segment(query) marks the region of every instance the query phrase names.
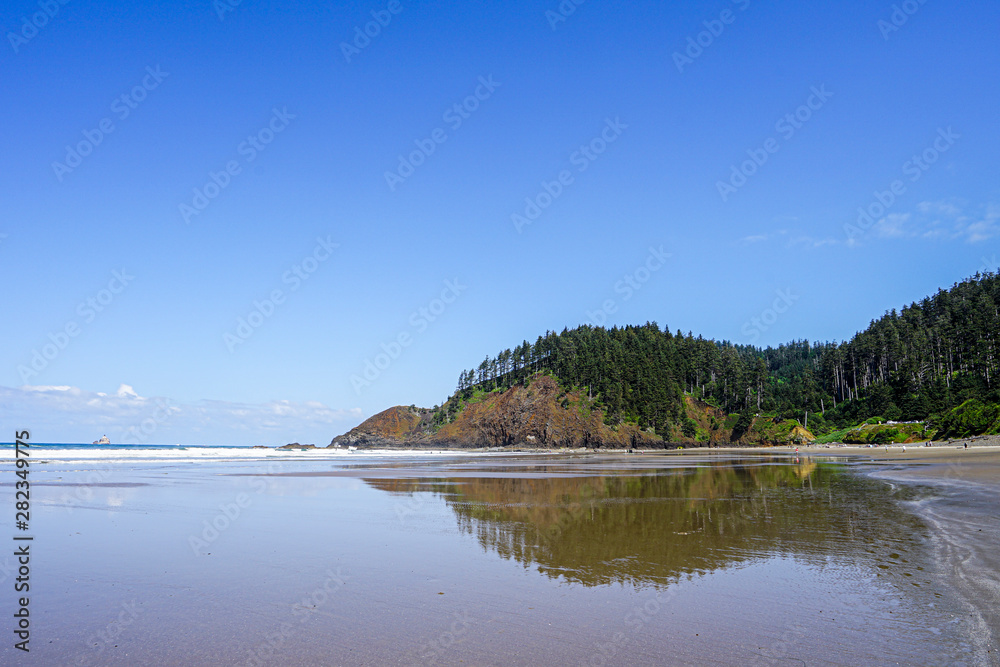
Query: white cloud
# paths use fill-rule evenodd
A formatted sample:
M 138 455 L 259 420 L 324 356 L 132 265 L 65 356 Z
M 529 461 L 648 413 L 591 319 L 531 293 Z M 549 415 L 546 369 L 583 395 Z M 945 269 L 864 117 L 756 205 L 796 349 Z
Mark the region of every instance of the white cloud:
M 1000 207 L 993 205 L 989 205 L 981 216 L 960 218 L 956 224 L 958 235 L 963 238 L 969 243 L 977 243 L 991 239 L 1000 235 Z
M 908 234 L 908 231 L 904 227 L 911 217 L 910 213 L 891 213 L 881 220 L 875 225 L 875 229 L 878 235 L 883 238 L 898 238 Z
M 178 403 L 164 397 L 149 398 L 138 395 L 130 385 L 122 384 L 114 395 L 70 386 L 23 386 L 19 388 L 0 387 L 0 411 L 19 422 L 12 427 L 32 430 L 34 440 L 41 442 L 90 442 L 105 434 L 114 442 L 184 444 L 282 444 L 293 441 L 323 444 L 362 419 L 361 409 L 334 409 L 315 401 L 298 403 L 286 400 L 277 400 L 264 403 L 239 403 L 205 399 L 192 403 Z
M 831 238 L 825 238 L 817 239 L 817 238 L 803 235 L 796 237 L 788 241 L 785 247 L 792 248 L 818 248 L 827 245 L 837 244 L 838 240 Z
M 789 238 L 789 229 L 779 229 L 771 233 L 752 235 L 741 238 L 740 241 L 745 244 L 757 243 L 774 240 L 781 241 L 784 236 L 784 247 L 789 248 L 815 248 L 838 243 L 837 239 L 829 238 L 824 238 L 818 239 L 814 237 L 803 235 Z
M 131 397 L 138 398 L 138 396 L 135 392 L 132 386 L 122 383 L 116 393 L 117 396 L 123 398 Z
M 948 218 L 954 218 L 961 214 L 962 210 L 956 200 L 941 200 L 943 201 L 933 202 L 928 201 L 920 202 L 917 206 L 917 210 L 922 213 L 930 215 L 936 215 Z
M 913 213 L 891 213 L 877 222 L 873 228 L 879 238 L 890 239 L 916 238 L 935 241 L 948 240 L 961 240 L 974 244 L 1000 237 L 1000 205 L 990 204 L 970 212 L 961 200 L 944 200 L 934 202 L 930 201 L 919 202 Z
M 1000 228 L 995 221 L 989 220 L 983 220 L 971 224 L 965 227 L 963 231 L 966 236 L 967 243 L 975 243 L 988 240 L 1000 234 Z

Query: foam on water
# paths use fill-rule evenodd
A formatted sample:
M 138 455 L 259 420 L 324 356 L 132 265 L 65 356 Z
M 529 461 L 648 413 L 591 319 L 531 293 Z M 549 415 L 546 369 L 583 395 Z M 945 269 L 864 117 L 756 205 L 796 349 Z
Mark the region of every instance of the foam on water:
M 351 451 L 345 448 L 337 449 L 318 448 L 314 449 L 288 450 L 239 446 L 183 445 L 104 445 L 32 443 L 29 452 L 33 460 L 55 461 L 60 463 L 164 461 L 175 462 L 187 462 L 210 461 L 217 462 L 285 459 L 290 460 L 329 460 L 341 461 L 354 459 L 393 458 L 420 456 L 455 456 L 457 452 L 440 450 L 381 450 L 371 449 Z M 16 456 L 13 444 L 0 444 L 0 462 L 12 461 Z M 479 456 L 486 452 L 462 452 L 461 456 Z

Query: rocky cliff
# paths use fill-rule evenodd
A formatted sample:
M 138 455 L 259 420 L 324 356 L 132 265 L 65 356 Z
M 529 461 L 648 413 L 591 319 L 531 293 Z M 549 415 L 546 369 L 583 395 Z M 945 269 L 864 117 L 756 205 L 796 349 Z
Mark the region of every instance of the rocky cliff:
M 453 397 L 438 411 L 412 407 L 396 406 L 375 415 L 347 433 L 333 439 L 330 446 L 387 447 L 494 447 L 514 446 L 541 447 L 664 447 L 663 439 L 630 423 L 612 427 L 603 423 L 604 415 L 587 396 L 577 391 L 564 392 L 553 377 L 541 375 L 526 385 L 519 385 L 503 392 L 498 391 L 477 395 L 466 401 Z M 452 415 L 435 422 L 435 414 Z
M 552 375 L 536 375 L 525 385 L 517 385 L 505 391 L 477 392 L 465 400 L 456 394 L 437 410 L 397 405 L 373 416 L 345 434 L 335 437 L 329 447 L 348 446 L 375 448 L 472 448 L 517 446 L 546 448 L 577 447 L 604 448 L 654 448 L 701 443 L 716 446 L 798 444 L 815 438 L 793 420 L 754 419 L 748 429 L 733 438 L 737 415 L 729 415 L 705 403 L 686 397 L 685 404 L 688 423 L 671 428 L 666 439 L 631 422 L 610 426 L 604 423 L 604 413 L 584 390 L 565 390 Z

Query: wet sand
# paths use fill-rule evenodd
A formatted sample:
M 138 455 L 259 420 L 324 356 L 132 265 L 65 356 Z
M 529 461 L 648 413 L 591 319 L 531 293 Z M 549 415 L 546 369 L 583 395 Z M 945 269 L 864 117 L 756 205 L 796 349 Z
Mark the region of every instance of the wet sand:
M 970 473 L 956 473 L 953 492 L 926 477 L 900 484 L 914 470 L 965 468 L 974 460 L 908 449 L 905 459 L 872 450 L 803 452 L 694 450 L 642 454 L 481 455 L 412 453 L 355 457 L 286 455 L 274 460 L 47 461 L 34 469 L 33 643 L 30 657 L 0 646 L 2 664 L 140 665 L 633 664 L 723 665 L 994 664 L 991 641 L 997 622 L 980 590 L 998 572 L 984 546 L 997 512 Z M 0 501 L 10 504 L 10 484 L 0 486 Z
M 963 605 L 974 647 L 969 664 L 1000 665 L 1000 497 L 1000 435 L 969 439 L 934 443 L 931 447 L 920 444 L 873 447 L 830 445 L 793 448 L 770 448 L 766 450 L 804 457 L 845 457 L 866 463 L 860 467 L 871 477 L 904 484 L 912 487 L 933 489 L 932 494 L 903 504 L 932 527 L 929 538 L 938 571 L 940 585 L 950 588 Z M 756 450 L 734 448 L 710 451 L 751 453 Z M 704 450 L 692 449 L 684 452 L 695 453 Z

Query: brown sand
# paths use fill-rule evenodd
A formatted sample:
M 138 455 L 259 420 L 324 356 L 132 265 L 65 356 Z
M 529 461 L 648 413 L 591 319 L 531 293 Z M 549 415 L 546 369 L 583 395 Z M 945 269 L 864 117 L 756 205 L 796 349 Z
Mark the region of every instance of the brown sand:
M 907 477 L 917 477 L 929 479 L 960 480 L 1000 487 L 1000 436 L 968 440 L 959 440 L 926 446 L 922 443 L 884 446 L 869 448 L 861 446 L 839 445 L 818 445 L 799 447 L 799 454 L 814 456 L 857 457 L 867 458 L 873 463 L 890 463 L 895 464 L 912 463 L 906 467 Z M 764 450 L 771 452 L 795 453 L 795 447 L 783 447 Z
M 929 540 L 945 582 L 964 600 L 965 614 L 970 626 L 971 664 L 999 665 L 998 648 L 1000 641 L 1000 557 L 995 546 L 1000 542 L 1000 506 L 997 501 L 1000 490 L 1000 437 L 993 436 L 934 444 L 928 447 L 923 444 L 875 448 L 851 446 L 823 445 L 799 448 L 798 454 L 808 456 L 856 457 L 869 460 L 875 470 L 868 470 L 875 477 L 911 484 L 929 485 L 938 489 L 939 496 L 910 504 L 914 512 L 931 527 Z M 768 450 L 795 453 L 795 447 Z

